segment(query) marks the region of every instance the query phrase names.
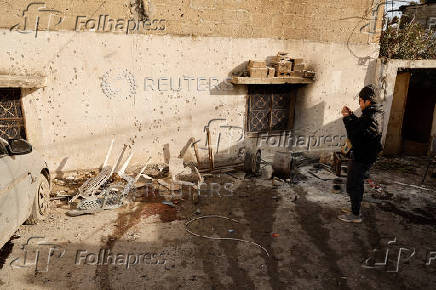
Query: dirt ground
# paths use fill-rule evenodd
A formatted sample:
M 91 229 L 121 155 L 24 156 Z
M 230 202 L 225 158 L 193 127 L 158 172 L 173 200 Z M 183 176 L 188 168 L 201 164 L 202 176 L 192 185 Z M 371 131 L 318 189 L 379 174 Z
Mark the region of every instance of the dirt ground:
M 436 179 L 428 177 L 424 189 L 396 183 L 419 185 L 426 164 L 424 158 L 381 159 L 370 174 L 377 185 L 367 184 L 362 210 L 363 224 L 347 224 L 336 219 L 342 208 L 350 207 L 348 196 L 342 191 L 332 191 L 333 182 L 344 182 L 326 169 L 307 164 L 299 168 L 299 174 L 289 183 L 245 176 L 242 172 L 217 173 L 205 177 L 206 186 L 202 187 L 199 203 L 195 204 L 188 189 L 182 187 L 182 192 L 153 192 L 144 187 L 137 190 L 136 201 L 118 209 L 108 210 L 92 215 L 70 217 L 65 214 L 69 208 L 64 201 L 53 201 L 49 216 L 37 225 L 23 225 L 0 253 L 0 289 L 9 289 L 265 289 L 436 289 Z M 172 200 L 174 205 L 161 204 L 165 200 Z

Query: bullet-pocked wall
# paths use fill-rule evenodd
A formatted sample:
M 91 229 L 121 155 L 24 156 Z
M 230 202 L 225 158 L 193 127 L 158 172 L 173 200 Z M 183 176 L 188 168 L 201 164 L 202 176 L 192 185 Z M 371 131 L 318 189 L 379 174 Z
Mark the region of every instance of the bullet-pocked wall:
M 345 104 L 357 109 L 357 101 L 353 98 L 363 85 L 374 81 L 375 59 L 378 55 L 377 39 L 382 10 L 376 1 L 261 1 L 250 0 L 182 1 L 166 0 L 162 1 L 98 1 L 85 4 L 81 1 L 47 1 L 43 4 L 24 1 L 0 4 L 2 14 L 0 40 L 2 51 L 0 58 L 0 73 L 15 75 L 46 75 L 48 79 L 45 89 L 23 89 L 23 104 L 28 139 L 44 155 L 51 169 L 55 171 L 97 167 L 101 165 L 113 137 L 116 138 L 112 160 L 126 143 L 134 153 L 131 165 L 142 163 L 151 155 L 153 162 L 162 162 L 164 157 L 163 148 L 168 143 L 172 155 L 178 153 L 191 136 L 198 140 L 202 159 L 207 159 L 205 126 L 211 126 L 213 148 L 219 157 L 234 158 L 237 154 L 246 120 L 246 86 L 232 86 L 228 78 L 249 59 L 265 59 L 281 51 L 287 51 L 296 57 L 302 57 L 317 74 L 315 83 L 299 89 L 297 98 L 295 128 L 306 134 L 344 134 L 339 108 Z

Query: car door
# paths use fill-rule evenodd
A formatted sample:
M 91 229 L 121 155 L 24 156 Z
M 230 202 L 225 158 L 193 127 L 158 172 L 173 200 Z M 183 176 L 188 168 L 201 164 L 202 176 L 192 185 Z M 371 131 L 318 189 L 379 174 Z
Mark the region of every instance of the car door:
M 9 155 L 4 144 L 0 141 L 0 240 L 2 243 L 6 242 L 15 231 L 26 219 L 33 202 L 35 194 L 32 190 L 32 175 L 29 173 L 27 168 L 30 164 L 25 165 L 27 157 L 18 155 L 12 156 Z
M 1 246 L 10 239 L 9 238 L 14 232 L 17 226 L 19 218 L 18 207 L 18 203 L 17 196 L 15 196 L 15 191 L 13 170 L 9 166 L 6 160 L 9 156 L 5 146 L 1 141 L 0 143 L 0 246 Z

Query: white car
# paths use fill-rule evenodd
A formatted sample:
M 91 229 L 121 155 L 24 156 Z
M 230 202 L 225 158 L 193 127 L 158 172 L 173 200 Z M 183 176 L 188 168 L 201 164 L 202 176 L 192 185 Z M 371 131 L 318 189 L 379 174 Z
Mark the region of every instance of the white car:
M 50 177 L 48 167 L 37 152 L 32 150 L 32 146 L 26 141 L 22 139 L 11 139 L 8 141 L 0 137 L 0 249 L 4 245 L 20 226 L 25 222 L 29 224 L 35 224 L 46 212 L 49 204 L 50 184 Z

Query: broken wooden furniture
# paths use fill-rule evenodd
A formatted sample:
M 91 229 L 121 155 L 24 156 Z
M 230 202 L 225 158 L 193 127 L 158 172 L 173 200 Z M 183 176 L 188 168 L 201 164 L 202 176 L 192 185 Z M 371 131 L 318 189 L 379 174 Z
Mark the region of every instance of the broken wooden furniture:
M 348 162 L 351 158 L 351 153 L 352 145 L 350 140 L 346 138 L 346 143 L 342 146 L 341 150 L 342 151 L 334 152 L 333 158 L 334 156 L 333 166 L 338 177 L 341 177 L 342 165 L 343 162 Z
M 345 154 L 341 151 L 336 151 L 338 152 L 334 152 L 333 157 L 333 165 L 335 172 L 338 177 L 341 177 L 342 168 L 342 164 L 344 163 L 348 163 L 348 161 L 352 159 L 350 159 L 348 153 L 347 155 Z

